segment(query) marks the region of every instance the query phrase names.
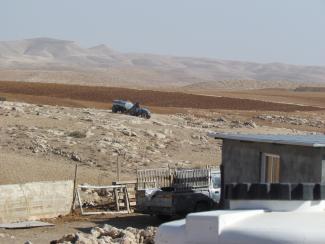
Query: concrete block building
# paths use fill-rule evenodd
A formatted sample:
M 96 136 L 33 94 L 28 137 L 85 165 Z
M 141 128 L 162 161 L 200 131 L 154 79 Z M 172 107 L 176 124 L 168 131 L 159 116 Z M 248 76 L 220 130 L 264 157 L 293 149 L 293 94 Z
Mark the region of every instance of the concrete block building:
M 247 134 L 227 134 L 211 133 L 210 136 L 223 140 L 222 149 L 222 164 L 224 168 L 224 184 L 236 182 L 261 183 L 305 183 L 309 182 L 316 183 L 325 183 L 325 136 L 321 135 L 269 135 Z

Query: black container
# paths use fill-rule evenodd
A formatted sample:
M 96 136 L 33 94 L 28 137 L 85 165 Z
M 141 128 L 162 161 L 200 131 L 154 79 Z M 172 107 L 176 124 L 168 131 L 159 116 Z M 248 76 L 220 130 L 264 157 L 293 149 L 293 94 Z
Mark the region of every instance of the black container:
M 271 183 L 270 186 L 270 199 L 275 200 L 291 200 L 291 184 L 287 183 Z
M 250 185 L 249 183 L 239 183 L 235 185 L 233 193 L 233 199 L 243 200 L 248 199 L 249 199 L 248 193 Z
M 248 194 L 249 195 L 249 199 L 256 200 L 264 200 L 269 199 L 270 185 L 271 184 L 265 183 L 254 183 L 252 184 L 251 185 Z
M 325 184 L 315 184 L 314 189 L 314 200 L 325 200 Z
M 315 184 L 313 183 L 301 183 L 299 184 L 291 184 L 291 199 L 294 200 L 313 200 L 314 198 L 314 190 Z

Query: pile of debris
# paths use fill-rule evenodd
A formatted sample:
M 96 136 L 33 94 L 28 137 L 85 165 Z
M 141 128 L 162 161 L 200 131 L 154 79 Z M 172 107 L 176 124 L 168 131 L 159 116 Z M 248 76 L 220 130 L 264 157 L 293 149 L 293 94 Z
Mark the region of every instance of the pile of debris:
M 110 225 L 105 224 L 102 228 L 98 227 L 91 228 L 90 234 L 87 234 L 79 232 L 71 234 L 64 235 L 61 239 L 52 241 L 51 244 L 62 244 L 60 243 L 69 244 L 92 244 L 96 243 L 101 244 L 154 244 L 154 238 L 158 227 L 148 227 L 145 229 L 140 229 L 129 227 L 125 229 L 119 229 Z

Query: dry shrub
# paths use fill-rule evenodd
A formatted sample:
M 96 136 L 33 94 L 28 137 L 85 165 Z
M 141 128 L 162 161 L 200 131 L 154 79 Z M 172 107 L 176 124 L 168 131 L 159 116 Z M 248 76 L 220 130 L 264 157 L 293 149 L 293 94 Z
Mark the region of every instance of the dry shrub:
M 76 138 L 85 138 L 86 136 L 87 135 L 83 132 L 79 131 L 72 131 L 74 132 L 70 132 L 68 135 L 68 136 Z

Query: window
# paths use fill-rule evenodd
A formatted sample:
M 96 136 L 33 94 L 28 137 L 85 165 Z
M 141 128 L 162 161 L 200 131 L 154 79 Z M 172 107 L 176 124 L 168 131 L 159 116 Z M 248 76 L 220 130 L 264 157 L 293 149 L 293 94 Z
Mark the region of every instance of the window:
M 279 155 L 264 153 L 262 153 L 261 170 L 261 182 L 264 183 L 279 183 L 280 179 L 280 157 Z
M 211 174 L 212 182 L 214 190 L 215 189 L 220 188 L 221 186 L 221 176 L 218 172 L 218 174 Z

